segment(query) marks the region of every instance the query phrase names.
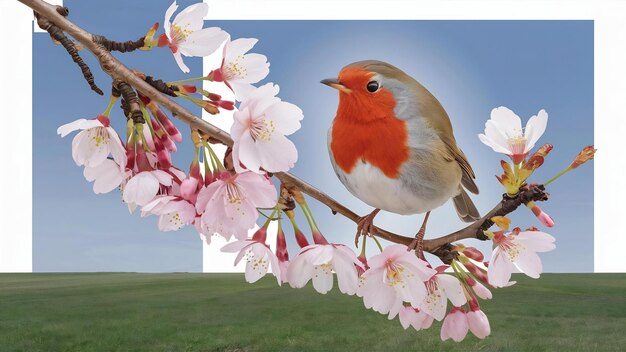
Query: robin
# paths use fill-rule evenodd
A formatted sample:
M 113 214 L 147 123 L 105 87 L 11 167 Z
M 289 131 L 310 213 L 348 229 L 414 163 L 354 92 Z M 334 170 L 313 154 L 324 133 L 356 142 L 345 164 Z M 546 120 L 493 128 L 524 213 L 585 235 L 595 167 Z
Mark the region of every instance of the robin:
M 369 215 L 360 218 L 357 224 L 356 245 L 361 235 L 374 234 L 373 219 L 380 210 L 405 215 L 426 213 L 423 223 L 410 247 L 422 255 L 422 244 L 430 211 L 444 204 L 451 197 L 459 218 L 468 223 L 480 218 L 479 213 L 465 189 L 477 195 L 479 191 L 474 181 L 475 174 L 465 155 L 457 145 L 449 118 L 439 101 L 421 84 L 401 70 L 385 62 L 373 60 L 354 62 L 344 67 L 336 79 L 325 79 L 320 82 L 339 91 L 339 103 L 336 116 L 328 133 L 328 145 L 331 162 L 339 179 L 353 195 L 375 208 Z

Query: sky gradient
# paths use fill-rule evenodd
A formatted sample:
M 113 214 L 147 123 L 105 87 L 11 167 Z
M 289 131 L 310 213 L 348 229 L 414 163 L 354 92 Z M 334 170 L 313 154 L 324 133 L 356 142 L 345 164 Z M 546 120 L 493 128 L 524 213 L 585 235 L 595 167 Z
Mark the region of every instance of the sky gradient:
M 205 24 L 220 26 L 231 34 L 232 38 L 253 37 L 260 39 L 253 51 L 268 55 L 271 73 L 263 82 L 274 82 L 281 86 L 280 97 L 299 106 L 304 112 L 303 128 L 291 137 L 299 151 L 299 160 L 293 172 L 360 214 L 368 213 L 372 209 L 352 196 L 337 179 L 330 164 L 326 146 L 326 133 L 333 119 L 338 99 L 337 92 L 319 83 L 320 79 L 334 77 L 345 64 L 364 59 L 379 59 L 393 64 L 418 80 L 438 98 L 450 116 L 458 143 L 474 168 L 481 194 L 472 198 L 482 214 L 491 209 L 504 191 L 493 176 L 500 173 L 499 160 L 504 158 L 482 144 L 477 138 L 494 107 L 505 105 L 522 117 L 523 122 L 542 108 L 550 114 L 547 131 L 538 143 L 552 143 L 556 147 L 530 181 L 542 183 L 568 165 L 581 147 L 593 143 L 593 21 L 217 21 Z M 137 213 L 130 217 L 117 192 L 95 196 L 71 157 L 71 136 L 63 139 L 56 135 L 56 127 L 81 117 L 90 118 L 103 111 L 108 100 L 89 91 L 79 72 L 62 48 L 52 45 L 47 34 L 36 34 L 33 43 L 34 140 L 33 150 L 33 271 L 202 271 L 202 247 L 193 228 L 164 233 L 156 229 L 156 218 L 140 219 Z M 557 226 L 548 231 L 557 238 L 557 250 L 542 255 L 545 270 L 556 272 L 593 272 L 593 166 L 586 165 L 551 185 L 548 190 L 553 198 L 541 207 L 554 218 Z M 71 10 L 71 19 L 87 30 L 119 40 L 133 39 L 143 34 L 156 21 L 161 22 L 169 1 L 108 1 L 105 6 L 91 2 L 65 1 Z M 170 80 L 184 78 L 168 50 L 156 49 L 148 53 L 142 52 L 118 55 L 127 66 Z M 329 240 L 351 244 L 356 225 L 310 200 L 313 212 Z M 434 237 L 463 227 L 450 203 L 431 213 L 427 237 Z M 374 223 L 404 235 L 414 235 L 424 215 L 403 216 L 381 212 Z M 81 55 L 90 65 L 98 83 L 105 92 L 109 91 L 110 79 L 102 73 L 92 56 L 85 52 Z M 174 156 L 175 164 L 186 170 L 193 153 L 191 143 L 183 142 Z M 520 208 L 511 218 L 520 227 L 540 226 L 528 209 Z M 201 59 L 185 58 L 193 76 L 199 76 L 202 68 Z M 112 124 L 120 131 L 123 124 L 122 112 L 114 110 Z M 488 245 L 475 240 L 466 242 L 488 251 Z M 178 1 L 181 9 L 192 2 Z M 185 137 L 189 131 L 178 124 Z M 375 254 L 374 246 L 369 246 L 369 254 Z M 192 106 L 185 105 L 194 112 L 201 113 Z

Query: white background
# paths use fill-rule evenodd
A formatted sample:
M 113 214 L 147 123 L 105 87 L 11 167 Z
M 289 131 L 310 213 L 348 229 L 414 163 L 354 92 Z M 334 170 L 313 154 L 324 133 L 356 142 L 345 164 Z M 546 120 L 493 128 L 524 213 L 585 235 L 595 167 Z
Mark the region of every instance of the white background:
M 501 19 L 505 20 L 526 19 L 582 19 L 595 20 L 595 144 L 599 151 L 595 160 L 594 268 L 596 272 L 626 272 L 626 257 L 622 254 L 626 246 L 626 232 L 621 223 L 624 207 L 621 201 L 626 198 L 623 179 L 626 168 L 626 159 L 622 153 L 626 149 L 622 143 L 626 135 L 626 49 L 624 43 L 626 36 L 626 3 L 618 1 L 519 1 L 505 0 L 461 1 L 343 0 L 276 0 L 272 1 L 250 0 L 207 0 L 210 6 L 208 19 Z M 0 59 L 0 103 L 3 108 L 1 116 L 0 150 L 2 154 L 0 181 L 0 272 L 32 272 L 32 25 L 32 11 L 18 2 L 2 0 L 0 4 L 0 24 L 3 35 Z M 205 249 L 205 267 L 214 256 Z

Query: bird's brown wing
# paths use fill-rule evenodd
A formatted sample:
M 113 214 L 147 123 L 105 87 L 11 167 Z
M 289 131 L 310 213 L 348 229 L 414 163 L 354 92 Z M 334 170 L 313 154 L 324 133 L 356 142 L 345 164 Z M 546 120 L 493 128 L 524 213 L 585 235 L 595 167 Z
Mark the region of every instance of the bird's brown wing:
M 455 160 L 461 168 L 463 172 L 461 181 L 463 186 L 469 191 L 475 194 L 479 194 L 479 190 L 477 186 L 474 181 L 475 177 L 476 177 L 474 172 L 463 152 L 456 146 L 456 142 L 454 140 L 450 141 L 446 136 L 440 136 L 440 137 L 447 147 L 451 157 L 451 160 Z
M 438 100 L 424 87 L 415 80 L 414 85 L 418 94 L 419 107 L 422 118 L 425 118 L 426 123 L 436 130 L 440 138 L 445 144 L 451 161 L 453 160 L 457 162 L 463 171 L 462 180 L 462 185 L 469 191 L 475 194 L 479 194 L 479 190 L 474 181 L 476 176 L 464 153 L 458 147 L 454 137 L 451 123 L 447 114 Z

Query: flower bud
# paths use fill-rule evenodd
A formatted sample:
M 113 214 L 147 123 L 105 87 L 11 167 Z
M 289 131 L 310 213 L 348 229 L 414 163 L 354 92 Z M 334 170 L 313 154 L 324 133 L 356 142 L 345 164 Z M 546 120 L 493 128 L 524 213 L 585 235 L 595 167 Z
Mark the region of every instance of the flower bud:
M 577 155 L 575 159 L 570 166 L 571 169 L 574 169 L 578 167 L 588 161 L 593 159 L 596 151 L 598 150 L 596 148 L 595 150 L 593 145 L 591 145 L 586 147 Z
M 477 337 L 480 339 L 483 339 L 490 335 L 490 325 L 487 317 L 482 310 L 481 311 L 477 304 L 476 306 L 471 308 L 470 311 L 466 314 L 468 323 L 469 330 Z
M 187 94 L 196 93 L 197 89 L 197 87 L 193 85 L 179 85 L 178 88 L 179 91 Z
M 476 248 L 474 247 L 465 247 L 462 252 L 465 255 L 469 258 L 474 260 L 480 262 L 484 260 L 484 256 L 482 252 Z
M 443 322 L 441 329 L 440 337 L 444 341 L 450 338 L 456 342 L 459 342 L 463 340 L 467 334 L 469 327 L 467 317 L 463 307 L 453 307 L 448 313 Z
M 542 211 L 542 209 L 533 202 L 529 202 L 529 206 L 534 215 L 538 218 L 543 225 L 547 227 L 553 227 L 555 223 L 554 222 L 552 218 L 546 213 Z

